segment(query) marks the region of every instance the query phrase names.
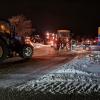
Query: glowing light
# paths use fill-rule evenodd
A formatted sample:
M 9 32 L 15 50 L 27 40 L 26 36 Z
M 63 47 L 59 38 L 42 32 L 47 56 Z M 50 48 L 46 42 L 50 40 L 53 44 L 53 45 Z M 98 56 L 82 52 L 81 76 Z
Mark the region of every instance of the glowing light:
M 91 41 L 88 40 L 87 42 L 89 43 Z
M 4 30 L 5 30 L 5 26 L 3 25 L 1 25 L 1 29 Z
M 48 36 L 45 38 L 49 39 L 49 36 Z
M 54 39 L 56 37 L 53 36 L 52 38 Z
M 95 40 L 92 42 L 96 43 L 96 40 Z
M 98 35 L 100 35 L 100 27 L 98 27 Z
M 53 32 L 52 36 L 56 35 L 54 34 Z
M 48 32 L 45 34 L 48 36 L 51 34 Z
M 55 38 L 55 41 L 57 41 L 57 38 Z

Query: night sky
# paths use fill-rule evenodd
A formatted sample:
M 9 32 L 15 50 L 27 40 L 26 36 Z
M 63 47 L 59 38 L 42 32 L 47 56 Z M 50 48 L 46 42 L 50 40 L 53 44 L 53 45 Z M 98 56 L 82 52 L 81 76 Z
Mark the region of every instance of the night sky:
M 37 0 L 16 0 L 18 1 L 11 0 L 13 1 L 9 0 L 10 1 L 4 0 L 0 4 L 0 17 L 3 18 L 8 18 L 12 16 L 20 15 L 20 14 L 24 15 L 30 19 L 32 20 L 33 24 L 34 27 L 43 32 L 47 31 L 53 31 L 57 29 L 70 29 L 75 35 L 86 36 L 93 36 L 91 37 L 97 36 L 97 27 L 100 26 L 100 3 L 98 2 L 84 2 L 80 0 L 81 1 L 73 0 Z

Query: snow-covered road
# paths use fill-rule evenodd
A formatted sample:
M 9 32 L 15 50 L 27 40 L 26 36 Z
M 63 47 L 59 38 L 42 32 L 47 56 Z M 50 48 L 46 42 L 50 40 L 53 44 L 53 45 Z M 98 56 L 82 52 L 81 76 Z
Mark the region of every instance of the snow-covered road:
M 96 92 L 100 92 L 100 62 L 100 58 L 98 53 L 92 53 L 90 56 L 90 54 L 85 56 L 85 57 L 78 59 L 80 58 L 76 57 L 71 61 L 59 67 L 59 68 L 52 71 L 47 74 L 42 76 L 38 79 L 36 80 L 32 80 L 28 82 L 23 85 L 18 86 L 17 88 L 18 90 L 22 90 L 25 89 L 27 91 L 34 90 L 36 94 L 41 92 L 45 94 L 46 93 L 53 93 L 53 94 L 57 93 L 64 94 L 69 93 L 69 94 L 74 92 L 81 93 L 87 93 Z
M 4 87 L 5 88 L 15 86 L 15 87 L 21 84 L 25 83 L 30 80 L 34 79 L 38 79 L 37 78 L 46 74 L 52 70 L 56 69 L 57 68 L 61 65 L 62 65 L 67 62 L 73 59 L 76 55 L 76 54 L 64 51 L 60 51 L 58 52 L 54 50 L 54 49 L 49 46 L 42 45 L 42 46 L 39 47 L 41 48 L 35 48 L 33 58 L 31 60 L 27 61 L 26 61 L 23 59 L 17 57 L 9 59 L 5 63 L 0 65 L 0 87 Z

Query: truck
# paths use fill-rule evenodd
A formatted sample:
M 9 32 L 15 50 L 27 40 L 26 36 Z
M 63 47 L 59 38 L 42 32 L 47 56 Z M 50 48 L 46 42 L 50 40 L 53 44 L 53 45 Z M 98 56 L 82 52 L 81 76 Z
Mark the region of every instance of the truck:
M 6 59 L 10 57 L 13 57 L 15 53 L 16 54 L 17 54 L 21 57 L 25 59 L 33 58 L 32 57 L 33 53 L 33 49 L 34 49 L 32 45 L 28 43 L 25 42 L 25 37 L 21 36 L 17 36 L 19 35 L 15 32 L 16 27 L 9 22 L 9 21 L 4 19 L 0 19 L 0 63 L 4 61 Z

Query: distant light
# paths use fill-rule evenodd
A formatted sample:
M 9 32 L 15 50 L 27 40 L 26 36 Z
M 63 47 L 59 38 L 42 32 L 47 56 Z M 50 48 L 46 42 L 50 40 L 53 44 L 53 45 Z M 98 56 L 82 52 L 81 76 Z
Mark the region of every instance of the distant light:
M 89 43 L 91 41 L 88 40 L 87 42 Z
M 54 34 L 53 32 L 52 36 L 56 35 Z
M 48 32 L 45 34 L 48 36 L 51 34 Z
M 2 25 L 0 26 L 2 30 L 5 30 L 5 27 L 6 26 Z
M 92 42 L 96 43 L 96 40 L 95 40 Z
M 56 37 L 53 36 L 52 38 L 54 39 Z

